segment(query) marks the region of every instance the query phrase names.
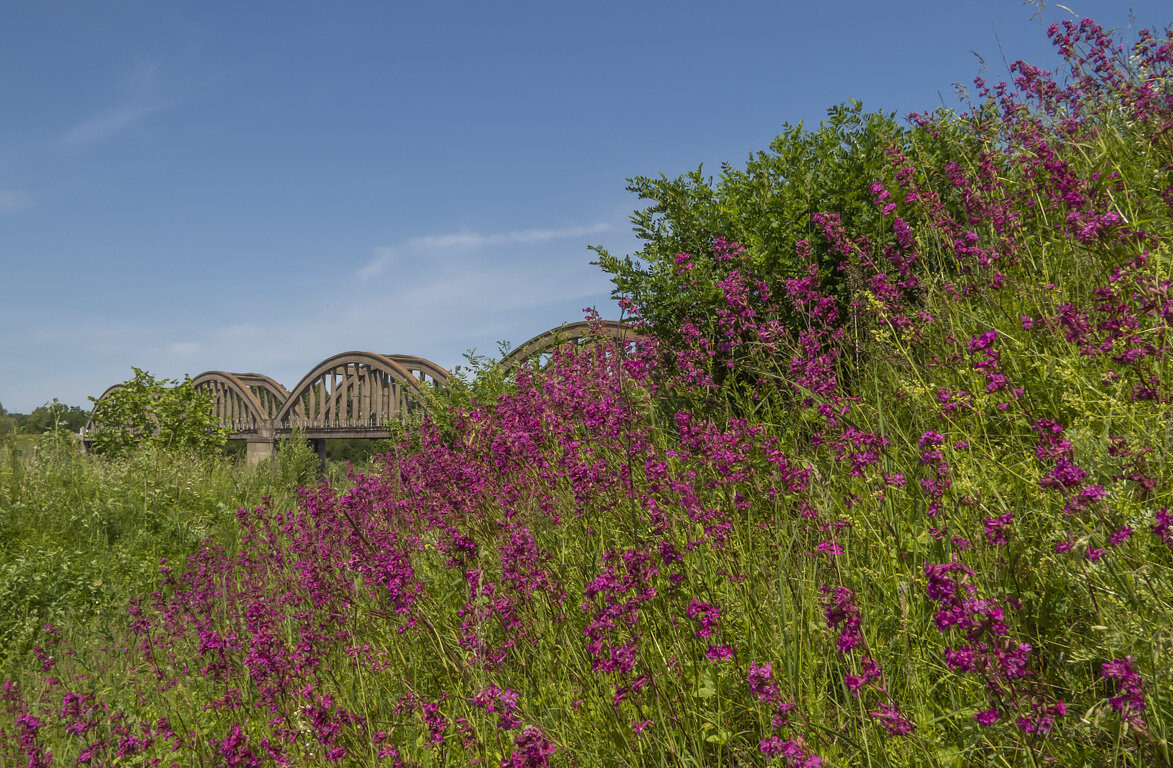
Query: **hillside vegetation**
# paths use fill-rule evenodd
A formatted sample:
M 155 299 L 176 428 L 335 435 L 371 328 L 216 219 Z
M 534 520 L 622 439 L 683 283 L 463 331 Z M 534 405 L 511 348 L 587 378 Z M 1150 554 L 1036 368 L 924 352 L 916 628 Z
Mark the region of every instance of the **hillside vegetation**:
M 1173 535 L 1169 348 L 1173 298 L 1173 29 L 1121 43 L 1087 20 L 1050 29 L 1067 69 L 1055 76 L 1018 61 L 1008 84 L 979 82 L 967 111 L 912 115 L 906 126 L 847 104 L 815 132 L 791 127 L 743 169 L 728 168 L 715 186 L 699 175 L 632 182 L 651 207 L 635 215 L 646 248 L 631 258 L 598 253 L 639 333 L 629 342 L 562 347 L 545 367 L 463 389 L 449 410 L 401 440 L 376 471 L 302 489 L 296 505 L 253 501 L 236 512 L 234 530 L 185 559 L 162 562 L 156 591 L 134 601 L 122 634 L 96 641 L 84 622 L 44 628 L 36 645 L 12 660 L 0 699 L 0 763 L 16 765 L 759 766 L 1173 766 Z M 90 503 L 65 496 L 65 510 Z

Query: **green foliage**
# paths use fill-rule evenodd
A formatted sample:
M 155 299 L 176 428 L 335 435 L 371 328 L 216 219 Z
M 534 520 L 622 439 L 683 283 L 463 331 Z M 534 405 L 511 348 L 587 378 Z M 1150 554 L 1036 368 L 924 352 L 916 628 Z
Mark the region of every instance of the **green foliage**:
M 211 391 L 197 391 L 187 375 L 182 382 L 166 379 L 157 379 L 145 371 L 132 367 L 134 377 L 106 394 L 100 399 L 90 398 L 95 402 L 93 443 L 96 453 L 124 454 L 136 445 L 144 444 L 172 450 L 194 450 L 209 456 L 223 452 L 229 431 L 220 425 L 212 410 L 214 395 Z
M 462 411 L 478 408 L 492 407 L 502 394 L 512 391 L 513 385 L 510 376 L 497 359 L 477 353 L 475 349 L 470 349 L 463 354 L 468 365 L 456 365 L 444 388 L 432 390 L 427 416 L 443 436 L 451 436 L 455 427 L 454 418 L 459 420 L 458 414 Z M 409 442 L 413 434 L 418 432 L 416 424 L 397 425 L 403 432 L 397 435 L 396 442 L 402 443 L 406 437 Z M 508 351 L 508 346 L 503 343 L 499 346 L 502 358 Z
M 274 472 L 271 465 L 250 466 L 192 451 L 165 450 L 149 443 L 110 458 L 87 457 L 67 443 L 44 436 L 0 446 L 0 667 L 9 654 L 29 647 L 47 623 L 100 637 L 110 629 L 125 625 L 127 601 L 150 594 L 158 578 L 161 557 L 181 562 L 206 542 L 235 547 L 237 508 L 259 506 L 267 497 L 274 505 L 293 506 L 298 482 L 289 479 L 295 472 Z
M 0 442 L 17 434 L 35 436 L 50 434 L 59 439 L 77 433 L 89 420 L 89 412 L 79 407 L 67 405 L 54 398 L 50 402 L 38 407 L 29 414 L 8 413 L 0 404 Z
M 65 405 L 53 397 L 52 401 L 33 410 L 28 416 L 23 419 L 21 426 L 26 433 L 33 434 L 47 434 L 76 433 L 85 425 L 89 418 L 89 412 L 77 406 Z
M 278 473 L 282 483 L 297 486 L 315 484 L 319 473 L 319 458 L 310 441 L 305 438 L 304 430 L 295 427 L 289 437 L 278 441 L 277 450 L 277 459 Z
M 495 403 L 502 394 L 512 391 L 512 387 L 508 373 L 500 364 L 498 360 L 477 353 L 475 349 L 470 349 L 463 355 L 468 364 L 456 366 L 446 392 L 448 404 L 460 408 L 464 408 Z M 499 351 L 502 358 L 509 352 L 508 345 L 502 342 Z
M 718 238 L 739 242 L 751 254 L 754 270 L 776 290 L 802 267 L 794 253 L 797 241 L 816 238 L 812 214 L 831 211 L 838 213 L 848 230 L 880 234 L 880 217 L 872 204 L 868 186 L 889 163 L 885 148 L 908 141 L 908 130 L 897 123 L 892 115 L 864 112 L 861 103 L 853 101 L 830 108 L 827 118 L 815 132 L 787 124 L 766 150 L 751 155 L 743 170 L 726 163 L 716 184 L 699 169 L 674 179 L 645 177 L 630 178 L 628 190 L 651 204 L 632 215 L 633 229 L 645 245 L 635 255 L 619 258 L 596 246 L 597 264 L 612 277 L 614 297 L 631 299 L 656 334 L 671 342 L 679 342 L 679 330 L 685 318 L 712 317 L 723 304 L 718 272 L 711 261 L 713 242 Z M 825 245 L 815 243 L 815 256 L 836 288 L 834 269 L 841 257 L 830 255 Z M 678 269 L 676 255 L 691 254 L 695 268 L 688 271 Z
M 335 439 L 327 440 L 325 444 L 327 460 L 333 462 L 349 463 L 359 465 L 369 464 L 373 460 L 391 450 L 394 443 L 388 439 L 368 439 L 356 438 L 354 439 Z

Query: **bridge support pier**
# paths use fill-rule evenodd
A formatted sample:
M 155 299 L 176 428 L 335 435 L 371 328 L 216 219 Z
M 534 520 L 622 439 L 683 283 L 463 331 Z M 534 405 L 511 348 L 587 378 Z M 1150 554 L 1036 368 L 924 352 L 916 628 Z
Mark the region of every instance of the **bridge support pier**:
M 326 468 L 326 439 L 322 438 L 311 439 L 311 442 L 317 454 L 319 461 L 319 472 L 324 475 Z
M 254 465 L 272 456 L 274 452 L 275 448 L 273 440 L 246 441 L 246 462 L 250 465 Z

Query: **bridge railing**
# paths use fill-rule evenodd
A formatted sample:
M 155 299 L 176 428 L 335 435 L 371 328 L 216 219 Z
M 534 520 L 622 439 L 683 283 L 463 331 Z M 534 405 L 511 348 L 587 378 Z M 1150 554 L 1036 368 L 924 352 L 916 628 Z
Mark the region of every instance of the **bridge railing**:
M 333 428 L 351 430 L 357 429 L 380 430 L 387 430 L 387 424 L 379 420 L 373 415 L 368 418 L 351 418 L 335 419 L 331 418 L 319 419 L 289 419 L 282 421 L 277 427 L 283 429 L 314 429 Z

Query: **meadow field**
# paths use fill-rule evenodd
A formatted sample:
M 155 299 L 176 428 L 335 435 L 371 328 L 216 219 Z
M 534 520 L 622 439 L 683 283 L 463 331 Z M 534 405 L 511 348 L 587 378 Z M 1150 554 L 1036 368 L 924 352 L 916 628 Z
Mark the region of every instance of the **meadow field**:
M 711 181 L 697 175 L 631 181 L 646 206 L 632 218 L 646 248 L 632 257 L 598 253 L 635 331 L 630 340 L 561 347 L 547 363 L 506 376 L 489 364 L 439 398 L 430 417 L 373 464 L 322 480 L 303 445 L 253 469 L 221 458 L 143 448 L 118 458 L 83 457 L 51 440 L 0 449 L 0 763 L 5 765 L 360 766 L 1142 766 L 1173 765 L 1173 548 L 1169 344 L 1173 339 L 1173 29 L 1117 40 L 1088 20 L 1054 25 L 1048 33 L 1067 64 L 1054 74 L 1017 61 L 1007 83 L 976 82 L 964 108 L 894 118 L 842 104 L 816 129 L 788 126 L 770 147 Z

